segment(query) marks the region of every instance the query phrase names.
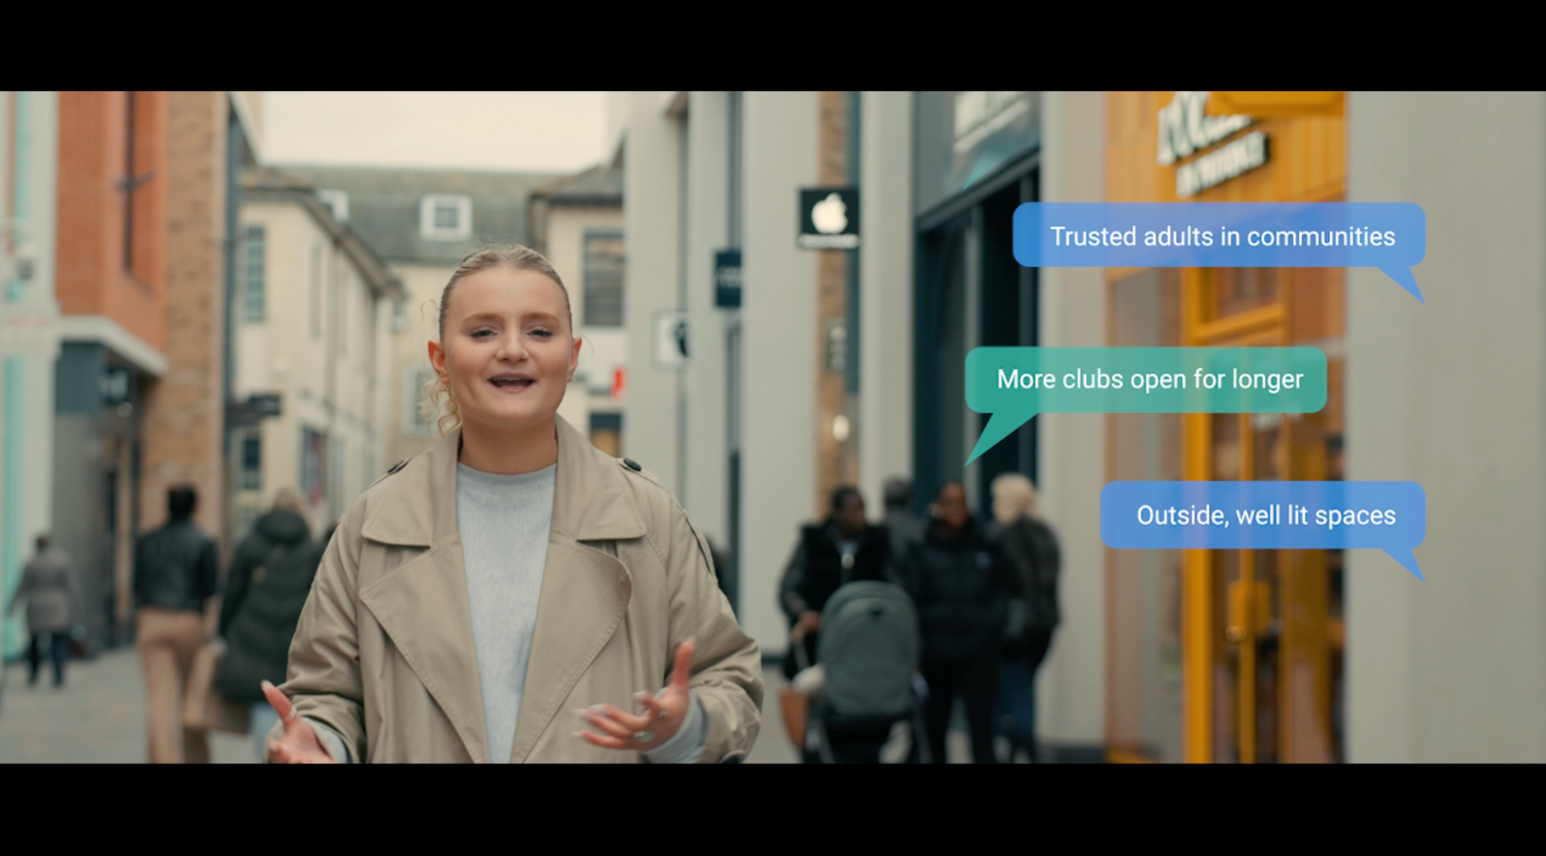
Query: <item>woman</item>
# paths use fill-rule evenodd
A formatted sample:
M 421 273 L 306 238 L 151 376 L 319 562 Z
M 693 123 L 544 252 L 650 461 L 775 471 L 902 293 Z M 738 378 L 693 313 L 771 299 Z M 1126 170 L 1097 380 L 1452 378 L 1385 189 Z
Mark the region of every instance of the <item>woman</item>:
M 250 534 L 238 548 L 227 575 L 226 588 L 222 597 L 219 633 L 227 645 L 215 672 L 215 682 L 225 700 L 250 705 L 250 725 L 260 761 L 265 757 L 268 734 L 276 719 L 260 685 L 265 680 L 284 681 L 290 644 L 321 558 L 320 546 L 312 542 L 300 495 L 294 488 L 284 487 L 276 493 L 272 509 L 257 519 Z
M 82 605 L 78 584 L 70 557 L 51 543 L 51 535 L 43 534 L 36 537 L 36 555 L 26 564 L 20 581 L 5 614 L 9 614 L 17 601 L 27 600 L 26 615 L 30 637 L 28 652 L 29 672 L 29 686 L 35 686 L 39 675 L 45 646 L 52 661 L 54 688 L 63 688 L 66 664 L 71 654 L 72 631 L 81 619 Z
M 945 762 L 945 743 L 955 699 L 960 695 L 966 706 L 974 763 L 995 763 L 993 720 L 1000 658 L 1009 602 L 1019 594 L 1018 578 L 995 543 L 989 540 L 968 512 L 964 488 L 958 483 L 944 484 L 933 507 L 934 520 L 922 539 L 912 544 L 903 566 L 904 586 L 916 605 L 923 641 L 923 675 L 929 693 L 924 712 L 933 762 Z
M 1036 673 L 1049 648 L 1052 635 L 1060 620 L 1057 593 L 1060 553 L 1056 537 L 1038 513 L 1036 492 L 1028 477 L 1015 473 L 1004 473 L 992 483 L 994 519 L 998 525 L 997 538 L 1020 574 L 1022 598 L 1016 602 L 1014 629 L 1005 649 L 1000 679 L 1001 707 L 1008 724 L 1012 760 L 1022 749 L 1032 763 L 1038 759 L 1034 733 L 1034 684 Z
M 282 722 L 274 727 L 270 759 L 287 762 L 369 761 L 376 762 L 730 761 L 745 758 L 758 732 L 762 685 L 758 647 L 739 627 L 716 582 L 707 544 L 659 482 L 635 463 L 606 456 L 556 414 L 580 354 L 566 290 L 548 261 L 523 246 L 485 250 L 466 258 L 441 294 L 439 340 L 428 343 L 439 391 L 450 398 L 438 445 L 395 467 L 345 513 L 328 547 L 289 653 L 289 681 L 264 688 Z

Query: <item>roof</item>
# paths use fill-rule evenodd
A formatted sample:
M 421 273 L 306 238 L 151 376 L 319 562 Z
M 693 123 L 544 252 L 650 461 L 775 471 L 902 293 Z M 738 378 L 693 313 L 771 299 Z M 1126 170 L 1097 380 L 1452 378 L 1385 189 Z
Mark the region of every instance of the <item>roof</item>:
M 399 277 L 393 274 L 373 247 L 348 225 L 336 221 L 328 207 L 322 204 L 309 184 L 299 177 L 270 167 L 244 169 L 240 177 L 241 196 L 243 201 L 259 201 L 277 199 L 297 204 L 311 216 L 355 263 L 371 288 L 377 293 L 404 299 L 406 291 Z
M 613 169 L 598 165 L 582 172 L 561 178 L 543 185 L 532 194 L 532 199 L 544 199 L 553 204 L 596 204 L 621 205 L 623 197 L 624 175 L 620 169 Z
M 348 225 L 387 261 L 455 265 L 483 243 L 529 243 L 528 202 L 533 190 L 562 176 L 551 172 L 513 172 L 302 166 L 285 166 L 282 170 L 316 188 L 341 190 L 348 195 Z M 419 227 L 420 202 L 426 194 L 453 194 L 469 196 L 472 208 L 472 237 L 462 241 L 422 238 Z

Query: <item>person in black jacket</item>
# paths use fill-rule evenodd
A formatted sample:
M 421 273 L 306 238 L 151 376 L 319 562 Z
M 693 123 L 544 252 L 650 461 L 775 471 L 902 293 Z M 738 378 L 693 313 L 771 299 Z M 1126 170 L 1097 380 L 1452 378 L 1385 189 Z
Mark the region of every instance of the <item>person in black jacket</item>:
M 298 492 L 284 487 L 276 496 L 272 509 L 257 520 L 251 533 L 236 550 L 222 601 L 219 631 L 227 646 L 215 673 L 216 684 L 225 699 L 251 706 L 251 734 L 256 738 L 259 761 L 265 758 L 264 741 L 276 717 L 260 686 L 266 680 L 278 686 L 286 680 L 289 648 L 322 556 L 320 547 L 312 542 Z
M 780 603 L 791 623 L 791 646 L 784 662 L 784 675 L 791 681 L 800 668 L 795 646 L 804 646 L 806 665 L 815 665 L 820 626 L 820 617 L 828 599 L 844 584 L 859 580 L 886 581 L 890 579 L 890 537 L 885 528 L 867 523 L 862 496 L 856 488 L 845 485 L 836 488 L 831 496 L 829 517 L 821 523 L 802 527 L 800 538 L 780 585 Z M 816 762 L 815 752 L 802 751 L 803 761 Z
M 141 537 L 136 549 L 133 585 L 138 605 L 136 634 L 145 672 L 149 734 L 149 759 L 151 763 L 209 763 L 208 732 L 182 727 L 178 687 L 187 686 L 195 655 L 212 634 L 207 611 L 219 585 L 215 542 L 193 522 L 198 496 L 190 484 L 168 490 L 168 520 L 163 526 Z
M 802 527 L 799 541 L 781 582 L 780 602 L 791 624 L 791 636 L 797 645 L 803 642 L 809 664 L 814 664 L 822 610 L 830 597 L 841 585 L 858 580 L 886 581 L 889 577 L 890 539 L 885 528 L 871 525 L 866 520 L 863 498 L 855 487 L 845 485 L 836 488 L 831 496 L 831 510 L 826 521 Z M 798 668 L 792 647 L 784 668 L 786 677 L 792 679 Z
M 924 713 L 933 762 L 944 763 L 946 738 L 956 696 L 965 702 L 974 763 L 995 763 L 994 717 L 1001 656 L 1010 602 L 1020 594 L 1018 576 L 997 544 L 989 539 L 968 511 L 964 488 L 958 483 L 948 483 L 938 492 L 934 520 L 922 539 L 912 544 L 902 566 L 903 584 L 917 607 L 923 640 L 923 676 L 929 691 Z

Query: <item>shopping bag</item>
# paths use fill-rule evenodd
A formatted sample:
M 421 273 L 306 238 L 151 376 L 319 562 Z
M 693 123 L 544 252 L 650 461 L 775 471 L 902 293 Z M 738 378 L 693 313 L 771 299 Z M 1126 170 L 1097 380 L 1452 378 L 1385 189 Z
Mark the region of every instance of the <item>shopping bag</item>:
M 781 690 L 779 698 L 781 711 L 787 733 L 792 744 L 799 750 L 803 750 L 806 744 L 806 731 L 810 705 L 810 698 L 790 684 Z M 802 636 L 794 636 L 791 640 L 789 655 L 796 657 L 797 668 L 801 671 L 810 668 Z
M 220 658 L 225 651 L 219 643 L 208 643 L 200 648 L 194 659 L 184 697 L 183 722 L 185 728 L 247 734 L 250 729 L 250 710 L 248 705 L 227 701 L 215 685 L 214 676 Z

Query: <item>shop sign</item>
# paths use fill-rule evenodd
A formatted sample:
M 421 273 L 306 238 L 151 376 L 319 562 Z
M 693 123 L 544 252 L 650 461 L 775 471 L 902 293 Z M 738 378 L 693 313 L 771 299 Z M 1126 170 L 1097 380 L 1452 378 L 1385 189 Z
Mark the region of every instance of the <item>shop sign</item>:
M 844 374 L 847 368 L 848 347 L 847 330 L 845 320 L 840 318 L 828 319 L 825 325 L 826 358 L 825 367 L 827 372 L 833 374 Z
M 657 368 L 676 369 L 685 365 L 688 355 L 688 317 L 686 312 L 675 310 L 661 310 L 654 314 L 652 352 L 654 362 Z
M 129 401 L 130 377 L 128 369 L 121 367 L 111 367 L 103 370 L 99 378 L 99 391 L 104 405 L 113 406 Z
M 739 250 L 724 250 L 715 253 L 714 275 L 715 297 L 715 306 L 721 308 L 739 308 L 741 304 L 742 280 L 741 254 Z
M 1243 115 L 1210 116 L 1205 113 L 1209 92 L 1204 91 L 1176 91 L 1172 101 L 1159 111 L 1157 165 L 1168 166 L 1209 148 L 1255 123 L 1254 117 Z M 1267 155 L 1266 136 L 1260 130 L 1176 168 L 1176 194 L 1178 198 L 1187 198 L 1265 164 Z
M 803 189 L 799 191 L 801 226 L 797 242 L 799 247 L 806 249 L 856 249 L 859 245 L 859 199 L 857 187 Z
M 1187 198 L 1265 164 L 1267 156 L 1267 139 L 1264 133 L 1256 131 L 1219 148 L 1177 168 L 1176 179 L 1176 194 L 1178 198 Z

